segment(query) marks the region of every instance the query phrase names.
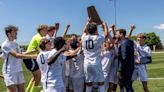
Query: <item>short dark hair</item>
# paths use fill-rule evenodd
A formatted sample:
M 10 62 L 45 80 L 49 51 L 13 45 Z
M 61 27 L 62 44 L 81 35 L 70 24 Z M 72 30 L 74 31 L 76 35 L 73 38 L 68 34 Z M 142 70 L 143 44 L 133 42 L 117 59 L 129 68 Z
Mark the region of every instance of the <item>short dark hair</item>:
M 123 34 L 123 36 L 126 36 L 126 30 L 124 29 L 119 29 L 117 30 L 118 32 Z
M 87 29 L 89 34 L 94 34 L 97 30 L 97 24 L 93 22 L 91 24 L 90 22 L 87 26 Z
M 41 50 L 45 50 L 46 48 L 46 44 L 51 41 L 45 38 L 42 38 L 40 42 L 39 46 Z
M 54 48 L 56 48 L 58 50 L 62 48 L 65 44 L 66 43 L 63 37 L 56 37 L 54 40 Z
M 54 26 L 49 26 L 48 28 L 48 32 L 49 32 L 56 29 L 55 28 Z
M 6 36 L 8 37 L 8 33 L 11 33 L 11 31 L 18 31 L 18 27 L 11 25 L 9 25 L 3 29 L 5 29 Z
M 78 46 L 79 42 L 77 41 L 71 41 L 70 44 L 71 48 L 74 49 L 78 48 Z

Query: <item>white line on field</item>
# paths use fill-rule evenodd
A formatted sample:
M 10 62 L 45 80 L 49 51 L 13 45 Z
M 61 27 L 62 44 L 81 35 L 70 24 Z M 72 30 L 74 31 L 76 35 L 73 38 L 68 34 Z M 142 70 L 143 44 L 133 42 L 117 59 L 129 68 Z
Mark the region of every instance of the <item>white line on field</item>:
M 162 52 L 151 52 L 154 53 L 164 53 L 164 51 L 160 51 Z
M 150 80 L 164 80 L 164 76 L 162 79 L 162 77 L 160 78 L 147 78 Z

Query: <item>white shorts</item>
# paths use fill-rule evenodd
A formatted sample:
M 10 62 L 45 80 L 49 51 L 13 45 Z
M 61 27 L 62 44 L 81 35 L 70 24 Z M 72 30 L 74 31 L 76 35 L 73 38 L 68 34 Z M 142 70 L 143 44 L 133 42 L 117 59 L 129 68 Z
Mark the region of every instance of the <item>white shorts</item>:
M 84 64 L 84 70 L 85 78 L 86 80 L 84 81 L 89 82 L 104 82 L 104 75 L 102 70 L 102 66 L 101 63 L 96 65 L 90 64 Z
M 112 70 L 109 72 L 108 78 L 108 82 L 116 84 L 118 84 L 118 80 L 119 80 L 116 69 L 112 68 L 114 69 L 110 69 Z
M 20 72 L 10 73 L 5 74 L 7 73 L 5 73 L 3 74 L 4 78 L 4 79 L 6 86 L 17 85 L 24 83 L 24 78 L 23 73 L 21 70 Z
M 147 76 L 146 65 L 140 64 L 142 65 L 135 65 L 135 68 L 133 72 L 132 79 L 133 80 L 137 80 L 138 77 L 140 77 L 140 80 L 143 81 L 147 81 Z
M 73 87 L 73 92 L 83 92 L 84 88 L 84 77 L 75 78 L 73 77 L 71 78 Z

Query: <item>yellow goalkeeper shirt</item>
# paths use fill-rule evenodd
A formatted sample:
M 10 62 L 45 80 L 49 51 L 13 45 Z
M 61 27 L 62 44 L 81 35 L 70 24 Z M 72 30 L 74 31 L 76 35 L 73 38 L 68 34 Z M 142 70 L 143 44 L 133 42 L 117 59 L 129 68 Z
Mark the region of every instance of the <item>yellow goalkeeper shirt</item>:
M 42 37 L 38 32 L 34 37 L 33 35 L 32 41 L 31 39 L 29 46 L 28 44 L 27 52 L 33 51 L 34 50 L 38 50 L 39 51 L 40 50 L 39 45 L 42 38 Z M 39 53 L 34 53 L 37 54 Z

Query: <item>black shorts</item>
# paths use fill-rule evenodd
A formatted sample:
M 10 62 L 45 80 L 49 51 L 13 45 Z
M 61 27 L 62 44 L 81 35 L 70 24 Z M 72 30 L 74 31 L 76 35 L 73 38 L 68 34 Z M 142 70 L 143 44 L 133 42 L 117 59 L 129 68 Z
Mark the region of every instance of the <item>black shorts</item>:
M 23 59 L 24 65 L 25 63 L 26 68 L 32 72 L 33 72 L 39 69 L 38 65 L 36 61 L 36 59 Z

